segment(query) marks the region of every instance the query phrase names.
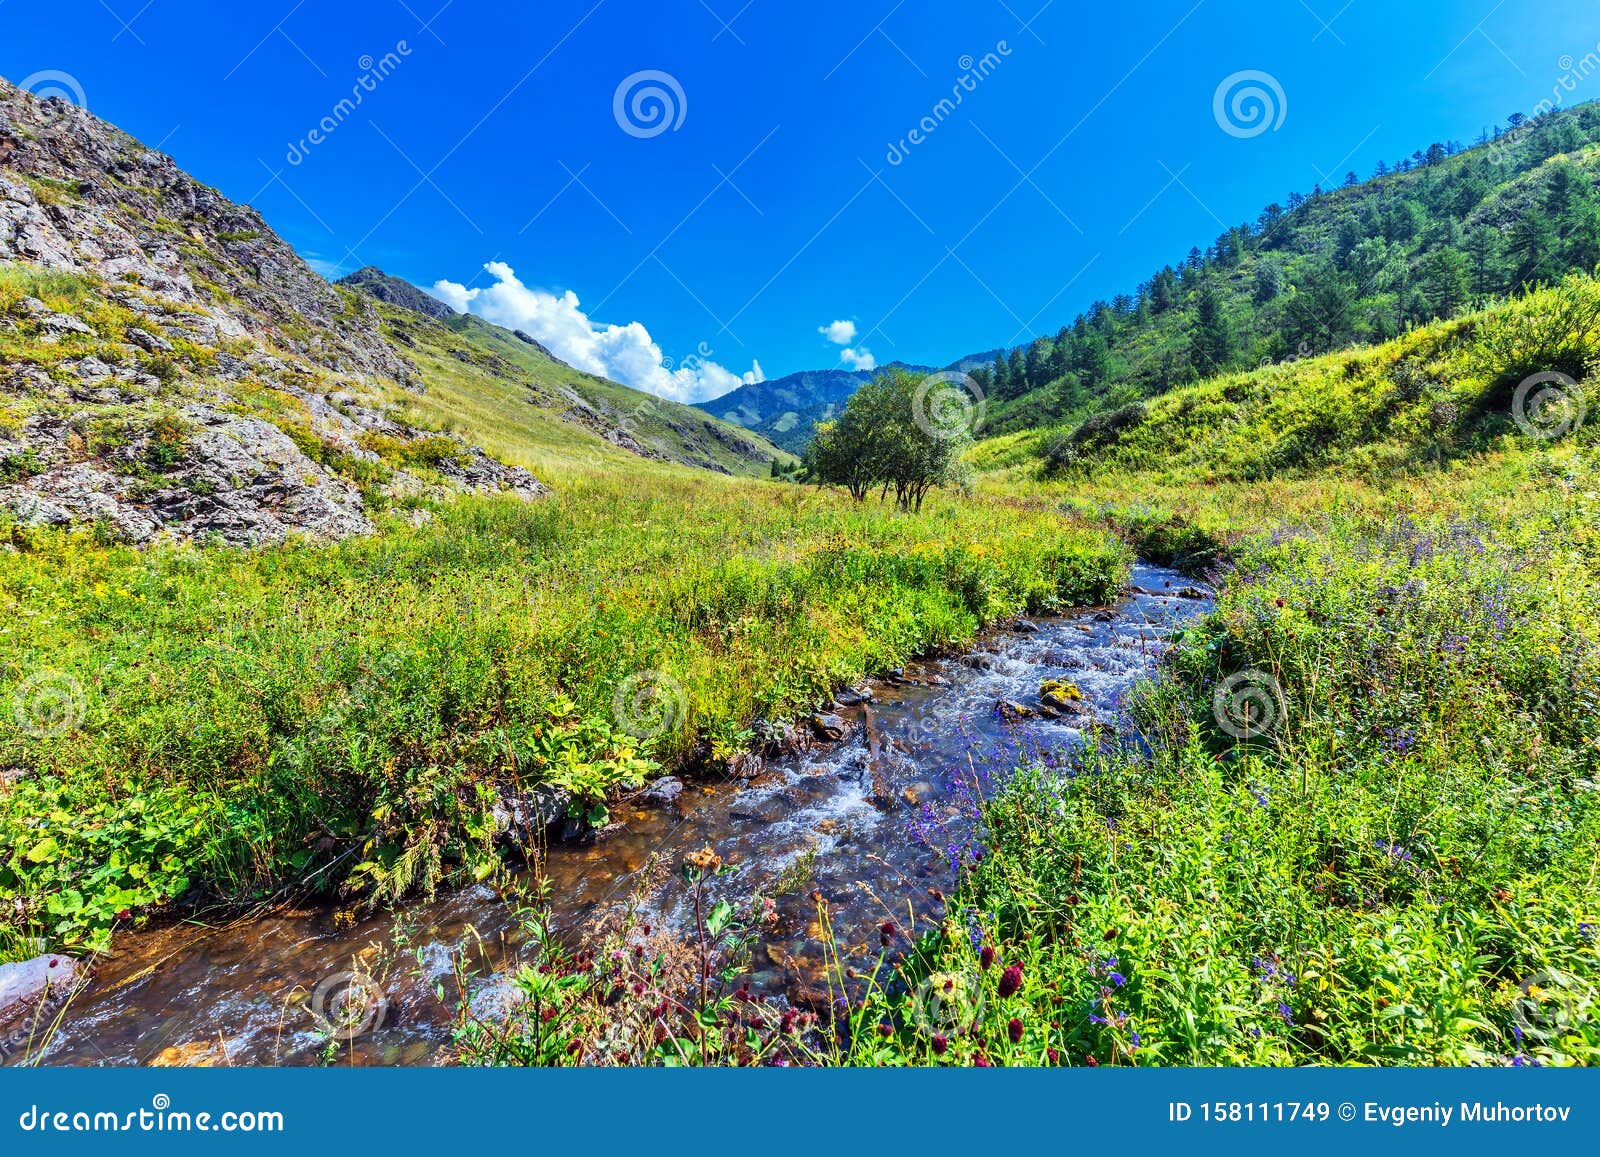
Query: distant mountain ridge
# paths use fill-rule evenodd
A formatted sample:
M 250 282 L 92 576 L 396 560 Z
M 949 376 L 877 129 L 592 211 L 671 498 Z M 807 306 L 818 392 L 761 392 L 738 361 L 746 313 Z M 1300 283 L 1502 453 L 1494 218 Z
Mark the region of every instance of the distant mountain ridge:
M 406 308 L 436 320 L 443 321 L 457 314 L 451 306 L 403 279 L 393 276 L 374 266 L 369 265 L 339 279 L 334 284 L 357 290 L 380 301 Z
M 817 423 L 833 419 L 858 388 L 892 365 L 921 373 L 931 373 L 933 368 L 894 362 L 870 371 L 845 370 L 839 368 L 801 371 L 767 381 L 743 385 L 716 399 L 696 404 L 699 409 L 758 434 L 791 453 L 802 453 Z

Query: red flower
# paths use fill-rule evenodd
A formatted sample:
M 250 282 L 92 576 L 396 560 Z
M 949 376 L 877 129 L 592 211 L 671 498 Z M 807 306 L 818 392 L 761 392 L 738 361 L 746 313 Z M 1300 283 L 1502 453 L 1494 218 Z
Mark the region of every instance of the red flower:
M 935 1055 L 942 1056 L 947 1052 L 948 1046 L 948 1039 L 943 1033 L 936 1033 L 932 1038 L 932 1049 Z
M 1052 1065 L 1058 1065 L 1060 1061 L 1060 1055 L 1057 1049 L 1050 1047 L 1047 1050 L 1047 1057 Z
M 1013 1044 L 1020 1043 L 1023 1036 L 1024 1030 L 1023 1022 L 1018 1018 L 1011 1018 L 1008 1023 L 1008 1036 Z
M 980 1052 L 975 1055 L 973 1063 L 975 1067 L 992 1067 L 991 1063 L 984 1053 Z
M 878 1023 L 877 1030 L 880 1036 L 886 1039 L 892 1037 L 894 1032 L 893 1027 L 887 1023 Z
M 993 964 L 995 956 L 993 947 L 985 944 L 981 949 L 979 958 L 981 967 L 986 970 Z
M 998 984 L 998 993 L 1000 997 L 1007 998 L 1015 994 L 1020 988 L 1022 981 L 1022 970 L 1020 965 L 1014 964 L 1005 969 Z

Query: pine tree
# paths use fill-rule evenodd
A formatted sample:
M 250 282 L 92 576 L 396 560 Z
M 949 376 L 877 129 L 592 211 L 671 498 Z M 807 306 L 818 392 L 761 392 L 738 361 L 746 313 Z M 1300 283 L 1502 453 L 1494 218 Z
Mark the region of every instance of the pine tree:
M 1191 338 L 1191 362 L 1202 376 L 1216 375 L 1224 370 L 1233 352 L 1233 333 L 1219 296 L 1213 284 L 1208 281 L 1200 287 L 1195 298 L 1195 320 Z
M 1509 248 L 1514 266 L 1513 282 L 1521 288 L 1551 279 L 1555 271 L 1553 258 L 1557 247 L 1557 237 L 1553 227 L 1543 213 L 1524 213 L 1513 226 Z

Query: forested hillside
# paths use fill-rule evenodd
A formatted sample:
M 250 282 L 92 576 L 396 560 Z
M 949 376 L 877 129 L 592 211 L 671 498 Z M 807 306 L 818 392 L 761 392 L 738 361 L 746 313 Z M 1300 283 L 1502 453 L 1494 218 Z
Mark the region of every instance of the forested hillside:
M 1130 293 L 1095 303 L 1055 335 L 1015 349 L 974 374 L 991 401 L 987 433 L 1077 422 L 1093 410 L 1125 405 L 1183 384 L 1228 372 L 1395 338 L 1418 324 L 1454 317 L 1476 304 L 1600 264 L 1600 105 L 1589 104 L 1530 121 L 1517 115 L 1466 150 L 1458 142 L 1438 142 L 1397 161 L 1380 163 L 1367 181 L 1349 172 L 1339 188 L 1314 187 L 1267 206 L 1255 221 L 1238 224 L 1176 264 L 1164 266 Z

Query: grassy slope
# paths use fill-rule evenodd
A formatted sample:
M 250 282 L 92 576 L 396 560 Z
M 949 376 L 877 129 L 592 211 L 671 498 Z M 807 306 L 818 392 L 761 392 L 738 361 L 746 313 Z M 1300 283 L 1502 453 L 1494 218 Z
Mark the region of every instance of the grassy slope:
M 790 456 L 759 437 L 717 420 L 696 409 L 657 398 L 574 369 L 547 356 L 506 330 L 465 314 L 441 323 L 402 308 L 375 302 L 387 337 L 420 369 L 428 390 L 422 395 L 392 395 L 425 422 L 457 430 L 503 459 L 551 476 L 603 466 L 648 471 L 658 469 L 650 461 L 606 439 L 605 431 L 618 429 L 657 459 L 739 475 L 767 476 L 773 457 L 788 463 Z

